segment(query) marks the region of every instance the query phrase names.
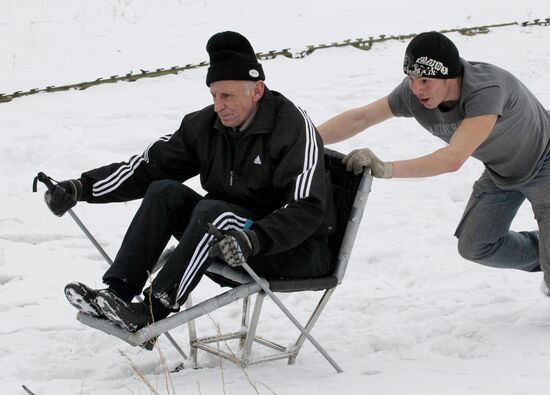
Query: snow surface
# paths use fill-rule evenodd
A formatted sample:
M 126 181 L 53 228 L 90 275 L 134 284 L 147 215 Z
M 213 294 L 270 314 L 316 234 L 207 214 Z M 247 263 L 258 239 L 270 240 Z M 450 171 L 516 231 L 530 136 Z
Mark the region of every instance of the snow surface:
M 107 265 L 68 215 L 59 219 L 47 211 L 40 194 L 31 194 L 31 181 L 38 171 L 45 171 L 58 180 L 77 177 L 82 171 L 140 153 L 153 140 L 176 129 L 183 115 L 210 103 L 204 67 L 173 76 L 95 87 L 87 90 L 29 96 L 0 104 L 0 350 L 0 394 L 24 394 L 23 384 L 37 394 L 134 394 L 153 393 L 136 374 L 136 369 L 145 375 L 157 393 L 198 394 L 547 394 L 550 383 L 550 301 L 539 292 L 540 274 L 492 269 L 462 260 L 457 253 L 453 232 L 482 166 L 471 159 L 458 172 L 429 179 L 375 181 L 356 246 L 344 283 L 336 291 L 312 333 L 346 371 L 338 375 L 308 342 L 293 367 L 279 361 L 243 369 L 199 352 L 200 370 L 187 368 L 170 376 L 172 384 L 167 385 L 159 353 L 142 351 L 79 323 L 63 294 L 64 284 L 77 280 L 98 288 Z M 205 42 L 213 33 L 231 28 L 248 36 L 257 52 L 387 34 L 405 34 L 550 17 L 550 0 L 527 0 L 505 4 L 498 0 L 450 2 L 387 0 L 329 2 L 325 1 L 165 0 L 155 2 L 124 0 L 96 2 L 81 0 L 0 0 L 0 93 L 85 81 L 146 69 L 206 61 Z M 393 41 L 379 44 L 369 51 L 347 48 L 321 50 L 302 60 L 279 58 L 263 62 L 269 87 L 282 92 L 306 110 L 317 124 L 342 111 L 385 95 L 402 79 L 401 61 L 406 42 Z M 449 33 L 466 59 L 489 61 L 514 72 L 550 109 L 550 27 L 511 26 L 471 37 Z M 332 148 L 346 152 L 356 147 L 370 146 L 385 160 L 404 159 L 428 153 L 442 145 L 411 120 L 393 120 Z M 75 211 L 111 256 L 115 255 L 138 201 L 125 204 L 97 205 L 78 204 Z M 259 333 L 288 345 L 298 332 L 267 300 Z M 281 295 L 284 302 L 302 321 L 315 305 L 317 293 Z M 236 329 L 241 305 L 235 303 L 212 317 L 224 329 Z M 512 227 L 532 230 L 536 225 L 528 203 L 522 207 Z M 169 370 L 183 361 L 164 337 L 159 341 Z M 215 294 L 220 288 L 205 278 L 195 293 L 196 302 Z M 204 333 L 216 333 L 214 322 L 204 318 L 197 323 Z M 171 333 L 184 346 L 189 339 L 184 328 Z

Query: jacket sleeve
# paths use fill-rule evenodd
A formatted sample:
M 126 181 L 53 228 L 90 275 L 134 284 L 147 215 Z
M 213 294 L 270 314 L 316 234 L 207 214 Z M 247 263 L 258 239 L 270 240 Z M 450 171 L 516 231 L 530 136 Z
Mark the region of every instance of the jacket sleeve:
M 304 111 L 295 107 L 291 114 L 278 122 L 270 142 L 270 155 L 275 166 L 273 173 L 273 184 L 275 192 L 279 194 L 283 203 L 282 207 L 254 223 L 251 228 L 256 231 L 260 244 L 260 251 L 265 254 L 273 254 L 285 251 L 297 246 L 314 234 L 321 224 L 324 218 L 327 192 L 324 163 L 324 153 L 322 141 L 312 122 Z
M 173 134 L 166 135 L 154 142 L 140 155 L 134 155 L 126 162 L 115 163 L 94 169 L 81 174 L 81 179 L 83 186 L 83 200 L 93 203 L 119 202 L 142 198 L 151 182 L 162 179 L 170 179 L 182 182 L 198 174 L 198 161 L 194 159 L 194 154 L 186 140 L 186 136 L 183 125 Z

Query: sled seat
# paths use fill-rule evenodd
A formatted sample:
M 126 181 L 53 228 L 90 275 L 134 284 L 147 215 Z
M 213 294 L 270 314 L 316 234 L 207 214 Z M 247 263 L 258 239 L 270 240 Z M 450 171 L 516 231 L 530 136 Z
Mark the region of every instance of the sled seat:
M 266 295 L 259 284 L 246 273 L 233 269 L 227 265 L 219 262 L 213 262 L 205 274 L 222 286 L 231 286 L 229 290 L 195 305 L 190 294 L 184 310 L 141 329 L 134 333 L 127 332 L 106 320 L 97 319 L 80 312 L 77 317 L 81 322 L 119 338 L 134 346 L 141 345 L 161 334 L 187 323 L 189 332 L 190 356 L 194 366 L 197 366 L 197 353 L 199 349 L 244 366 L 280 359 L 288 359 L 288 364 L 293 364 L 306 338 L 303 332 L 292 345 L 286 347 L 258 336 L 256 332 L 264 299 Z M 324 291 L 304 328 L 309 333 L 317 321 L 337 286 L 342 283 L 373 181 L 369 171 L 357 176 L 347 171 L 341 162 L 344 157 L 341 153 L 325 148 L 325 165 L 329 173 L 333 191 L 333 198 L 336 209 L 336 231 L 328 238 L 332 256 L 331 274 L 320 278 L 300 279 L 262 279 L 272 292 L 281 293 L 312 291 Z M 198 337 L 194 319 L 210 313 L 237 300 L 243 300 L 243 304 L 240 330 L 230 333 L 219 333 L 214 336 Z M 234 339 L 239 339 L 239 353 L 225 352 L 217 344 Z M 270 354 L 253 357 L 252 347 L 255 342 L 274 351 Z M 166 250 L 161 257 L 157 266 L 161 266 L 169 256 L 171 250 Z M 250 313 L 252 295 L 256 295 L 252 315 Z

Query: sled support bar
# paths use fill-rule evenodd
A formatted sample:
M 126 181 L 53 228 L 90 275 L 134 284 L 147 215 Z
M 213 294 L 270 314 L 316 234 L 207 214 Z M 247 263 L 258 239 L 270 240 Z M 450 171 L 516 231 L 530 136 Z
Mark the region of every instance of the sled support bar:
M 228 304 L 240 299 L 247 297 L 260 292 L 261 288 L 259 284 L 253 282 L 236 287 L 198 304 L 190 308 L 170 316 L 145 327 L 133 333 L 125 330 L 117 326 L 108 320 L 97 318 L 81 312 L 77 314 L 77 319 L 84 324 L 121 339 L 133 346 L 138 346 L 168 331 Z

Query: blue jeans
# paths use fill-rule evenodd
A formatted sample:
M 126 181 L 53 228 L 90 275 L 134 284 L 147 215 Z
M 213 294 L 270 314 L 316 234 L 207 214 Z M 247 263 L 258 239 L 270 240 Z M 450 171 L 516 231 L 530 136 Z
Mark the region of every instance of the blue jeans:
M 455 235 L 458 239 L 458 250 L 461 256 L 467 259 L 484 265 L 501 268 L 508 268 L 526 271 L 543 271 L 546 284 L 550 287 L 550 155 L 547 155 L 544 163 L 536 176 L 528 182 L 515 188 L 507 189 L 499 188 L 485 171 L 473 187 L 473 191 Z M 519 208 L 526 198 L 531 203 L 535 218 L 538 224 L 538 230 L 518 232 L 510 231 L 510 226 Z

